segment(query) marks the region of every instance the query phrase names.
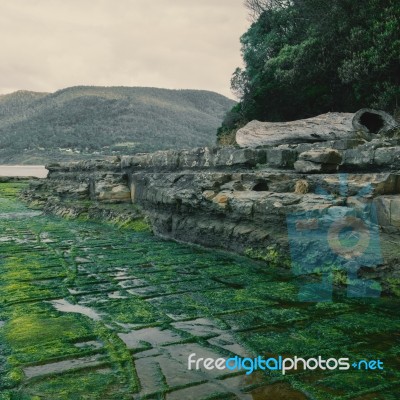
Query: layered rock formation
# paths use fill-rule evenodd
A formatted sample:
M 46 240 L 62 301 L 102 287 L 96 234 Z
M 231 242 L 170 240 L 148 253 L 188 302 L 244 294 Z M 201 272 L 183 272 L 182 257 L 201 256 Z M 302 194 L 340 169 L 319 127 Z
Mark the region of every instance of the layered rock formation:
M 301 266 L 306 261 L 310 264 L 337 263 L 339 268 L 355 268 L 367 276 L 386 278 L 386 290 L 400 281 L 399 255 L 400 231 L 400 132 L 382 120 L 382 125 L 377 133 L 347 129 L 339 132 L 333 139 L 328 133 L 310 143 L 311 133 L 306 141 L 297 134 L 285 138 L 284 143 L 262 148 L 202 148 L 179 151 L 167 151 L 114 158 L 104 161 L 53 164 L 48 166 L 49 174 L 47 179 L 36 183 L 25 194 L 26 199 L 55 213 L 72 201 L 90 200 L 98 204 L 132 204 L 137 217 L 139 211 L 148 217 L 155 233 L 166 238 L 245 253 L 267 260 L 271 263 Z M 304 254 L 304 260 L 299 260 L 299 254 Z M 342 120 L 348 120 L 350 116 L 344 115 Z M 340 260 L 331 257 L 336 254 Z

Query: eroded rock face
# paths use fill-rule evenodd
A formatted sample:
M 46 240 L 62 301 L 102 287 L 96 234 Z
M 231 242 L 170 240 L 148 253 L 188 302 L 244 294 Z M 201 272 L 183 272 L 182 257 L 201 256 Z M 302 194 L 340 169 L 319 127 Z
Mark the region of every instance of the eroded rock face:
M 266 160 L 266 151 L 254 149 L 239 149 L 232 147 L 220 148 L 196 148 L 188 150 L 181 150 L 159 151 L 154 153 L 144 154 L 139 154 L 131 156 L 123 156 L 121 159 L 121 169 L 142 169 L 158 171 L 160 170 L 167 171 L 172 171 L 190 169 L 198 169 L 236 167 L 254 167 L 258 164 L 265 164 Z
M 383 111 L 365 108 L 358 111 L 354 116 L 352 122 L 353 127 L 355 131 L 363 131 L 367 133 L 378 134 L 385 135 L 393 129 L 398 125 L 394 118 L 390 115 Z
M 26 194 L 27 199 L 46 206 L 51 211 L 62 206 L 66 209 L 70 200 L 80 201 L 88 199 L 98 203 L 124 203 L 148 217 L 156 234 L 166 238 L 245 253 L 250 249 L 263 253 L 272 247 L 288 259 L 290 236 L 289 221 L 294 216 L 301 216 L 295 228 L 305 232 L 321 227 L 328 231 L 330 225 L 339 220 L 365 219 L 372 206 L 376 211 L 376 218 L 369 224 L 381 230 L 382 242 L 389 243 L 383 252 L 383 263 L 376 275 L 386 275 L 400 268 L 399 261 L 394 255 L 400 242 L 400 218 L 398 210 L 400 205 L 400 140 L 398 132 L 388 131 L 384 135 L 363 131 L 364 137 L 355 135 L 351 128 L 352 114 L 329 116 L 332 126 L 313 135 L 318 120 L 299 121 L 291 125 L 301 127 L 302 132 L 281 131 L 283 138 L 276 133 L 266 135 L 277 145 L 263 149 L 245 148 L 199 148 L 188 150 L 156 152 L 109 159 L 105 163 L 97 161 L 49 165 L 49 178 L 35 183 Z M 306 234 L 298 245 L 305 254 L 312 253 L 312 242 Z M 395 252 L 390 244 L 397 243 Z M 48 205 L 57 202 L 57 208 Z M 322 251 L 316 258 L 325 256 Z M 385 235 L 392 235 L 389 241 Z

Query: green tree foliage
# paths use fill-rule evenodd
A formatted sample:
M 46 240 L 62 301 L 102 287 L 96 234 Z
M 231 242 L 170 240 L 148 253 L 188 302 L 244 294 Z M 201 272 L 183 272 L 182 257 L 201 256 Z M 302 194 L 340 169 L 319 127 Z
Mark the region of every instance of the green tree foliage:
M 400 96 L 400 2 L 396 0 L 368 0 L 362 1 L 342 0 L 246 0 L 246 4 L 251 11 L 254 21 L 250 28 L 241 38 L 244 69 L 236 68 L 231 81 L 232 90 L 240 98 L 240 102 L 227 114 L 219 131 L 221 135 L 253 119 L 273 121 L 304 118 L 330 111 L 343 111 L 352 112 L 363 107 L 374 107 L 392 112 L 397 108 Z

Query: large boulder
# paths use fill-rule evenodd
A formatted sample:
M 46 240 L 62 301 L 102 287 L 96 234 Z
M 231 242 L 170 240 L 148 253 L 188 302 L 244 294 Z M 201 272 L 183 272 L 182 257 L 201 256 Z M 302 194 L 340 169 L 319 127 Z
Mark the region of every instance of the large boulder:
M 268 122 L 252 121 L 238 131 L 236 135 L 236 141 L 240 147 L 276 146 L 284 144 L 312 143 L 347 138 L 352 134 L 353 130 L 352 121 L 354 114 L 348 113 L 328 113 L 312 118 L 287 122 Z
M 287 144 L 314 143 L 332 141 L 334 140 L 365 139 L 369 141 L 377 137 L 383 137 L 395 128 L 397 124 L 393 117 L 382 111 L 367 109 L 363 109 L 355 113 L 330 113 L 324 114 L 311 118 L 286 122 L 268 122 L 252 121 L 238 131 L 236 135 L 236 142 L 241 147 L 272 147 Z

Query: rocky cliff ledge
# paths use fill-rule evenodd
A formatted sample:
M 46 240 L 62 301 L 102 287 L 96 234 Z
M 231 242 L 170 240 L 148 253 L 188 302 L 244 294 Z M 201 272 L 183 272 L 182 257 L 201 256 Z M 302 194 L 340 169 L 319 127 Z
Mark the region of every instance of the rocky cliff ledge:
M 385 278 L 385 289 L 396 293 L 400 279 L 400 255 L 398 249 L 400 242 L 400 132 L 395 126 L 386 127 L 382 118 L 380 127 L 374 116 L 357 115 L 357 124 L 364 121 L 368 124 L 334 135 L 320 135 L 307 131 L 305 135 L 287 134 L 286 143 L 273 143 L 262 148 L 200 148 L 189 150 L 160 152 L 112 158 L 106 161 L 90 161 L 47 165 L 48 179 L 33 183 L 24 196 L 32 203 L 56 213 L 76 216 L 94 205 L 113 211 L 112 204 L 122 204 L 132 221 L 144 214 L 150 220 L 154 233 L 166 238 L 245 253 L 275 263 L 290 264 L 290 250 L 292 265 L 296 263 L 300 253 L 308 263 L 327 262 L 326 254 L 320 248 L 342 246 L 343 251 L 337 250 L 341 257 L 341 267 L 350 268 L 356 258 L 362 261 L 357 269 L 368 276 Z M 373 268 L 369 268 L 368 255 L 376 254 L 382 250 L 382 260 Z M 346 235 L 357 234 L 356 243 L 341 243 L 342 234 Z M 376 234 L 380 236 L 380 249 L 377 249 Z M 254 133 L 254 122 L 250 130 Z M 338 262 L 330 258 L 328 262 Z

